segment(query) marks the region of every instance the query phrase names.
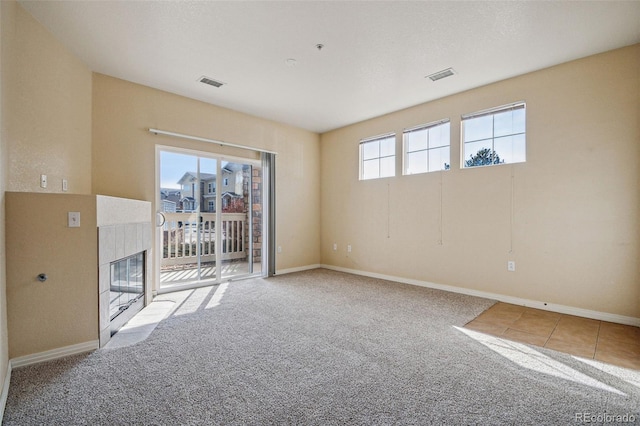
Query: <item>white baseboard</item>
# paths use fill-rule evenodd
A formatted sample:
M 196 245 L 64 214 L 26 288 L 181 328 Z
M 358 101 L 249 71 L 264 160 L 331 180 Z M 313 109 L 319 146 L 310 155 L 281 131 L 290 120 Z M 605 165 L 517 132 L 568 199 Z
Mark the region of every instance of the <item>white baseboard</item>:
M 23 356 L 11 359 L 10 364 L 12 369 L 15 368 L 52 360 L 95 350 L 99 348 L 99 340 L 95 340 L 73 345 L 72 345 L 38 353 Z
M 8 397 L 12 368 L 10 360 L 7 364 L 7 369 L 2 389 L 2 393 L 0 395 L 0 424 L 2 424 L 3 418 Z
M 537 301 L 465 288 L 394 276 L 351 269 L 330 265 L 323 264 L 319 266 L 326 269 L 364 276 L 430 288 L 495 300 L 507 303 L 560 313 L 622 324 L 636 326 L 640 326 L 640 318 L 625 316 L 604 312 L 590 310 L 574 307 Z
M 281 275 L 298 272 L 315 269 L 321 268 L 323 266 L 319 264 L 311 264 L 313 265 L 309 265 L 298 267 L 283 269 L 276 270 L 276 275 Z

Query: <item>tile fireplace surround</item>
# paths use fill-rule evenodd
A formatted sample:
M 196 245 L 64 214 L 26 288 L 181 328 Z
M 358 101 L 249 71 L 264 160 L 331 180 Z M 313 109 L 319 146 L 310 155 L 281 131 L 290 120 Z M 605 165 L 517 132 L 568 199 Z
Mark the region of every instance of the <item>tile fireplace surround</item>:
M 152 230 L 151 219 L 151 203 L 144 201 L 135 200 L 104 196 L 97 196 L 98 255 L 99 271 L 99 336 L 100 348 L 110 341 L 110 266 L 112 262 L 143 252 L 145 253 L 145 274 L 147 278 L 151 277 L 150 265 L 151 261 Z M 150 296 L 149 279 L 147 279 L 145 285 L 145 300 Z

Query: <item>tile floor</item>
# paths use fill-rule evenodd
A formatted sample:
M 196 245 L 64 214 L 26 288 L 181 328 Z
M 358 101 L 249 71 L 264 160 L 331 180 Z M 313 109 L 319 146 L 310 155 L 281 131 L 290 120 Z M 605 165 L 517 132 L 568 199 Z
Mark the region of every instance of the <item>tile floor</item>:
M 640 328 L 546 311 L 499 302 L 465 325 L 465 328 L 518 342 L 547 348 L 589 359 L 593 359 L 618 366 L 640 370 Z

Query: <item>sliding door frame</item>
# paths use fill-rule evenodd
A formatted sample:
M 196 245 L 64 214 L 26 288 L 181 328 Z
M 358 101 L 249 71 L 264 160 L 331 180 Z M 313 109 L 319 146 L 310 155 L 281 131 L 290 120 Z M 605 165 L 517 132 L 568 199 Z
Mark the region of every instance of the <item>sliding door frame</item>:
M 246 164 L 252 167 L 260 167 L 263 175 L 263 182 L 269 179 L 263 166 L 264 162 L 260 159 L 232 156 L 211 152 L 173 146 L 156 144 L 155 149 L 156 166 L 155 171 L 155 207 L 156 221 L 155 234 L 154 277 L 155 294 L 159 294 L 190 289 L 218 284 L 223 282 L 249 278 L 259 276 L 269 276 L 264 264 L 271 258 L 269 254 L 271 244 L 269 243 L 276 235 L 270 232 L 265 216 L 271 217 L 271 214 L 263 214 L 269 204 L 268 199 L 272 198 L 271 193 L 274 189 L 269 185 L 263 185 L 262 190 L 263 217 L 262 226 L 262 267 L 260 271 L 254 271 L 253 264 L 253 216 L 252 212 L 253 192 L 253 172 L 249 174 L 249 213 L 247 223 L 249 227 L 249 273 L 225 278 L 222 277 L 222 261 L 218 256 L 222 251 L 222 195 L 217 189 L 215 200 L 216 206 L 215 249 L 216 275 L 214 279 L 206 279 L 165 288 L 161 286 L 161 273 L 162 249 L 159 245 L 161 240 L 162 224 L 159 213 L 161 204 L 160 194 L 161 182 L 161 152 L 168 152 L 216 160 L 216 176 L 221 176 L 223 162 Z M 200 164 L 198 160 L 198 176 L 200 172 Z M 200 215 L 201 206 L 197 208 Z M 198 191 L 200 191 L 200 185 L 198 181 Z M 197 263 L 200 265 L 200 255 Z

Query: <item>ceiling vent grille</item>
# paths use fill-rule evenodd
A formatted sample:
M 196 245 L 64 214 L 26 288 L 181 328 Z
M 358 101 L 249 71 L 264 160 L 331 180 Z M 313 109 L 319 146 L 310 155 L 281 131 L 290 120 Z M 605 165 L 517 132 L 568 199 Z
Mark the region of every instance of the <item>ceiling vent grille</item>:
M 456 73 L 455 72 L 452 68 L 448 68 L 446 69 L 427 76 L 427 78 L 431 79 L 432 81 L 436 81 L 453 75 Z
M 218 88 L 225 84 L 225 83 L 209 78 L 205 76 L 202 76 L 198 81 L 205 84 Z

